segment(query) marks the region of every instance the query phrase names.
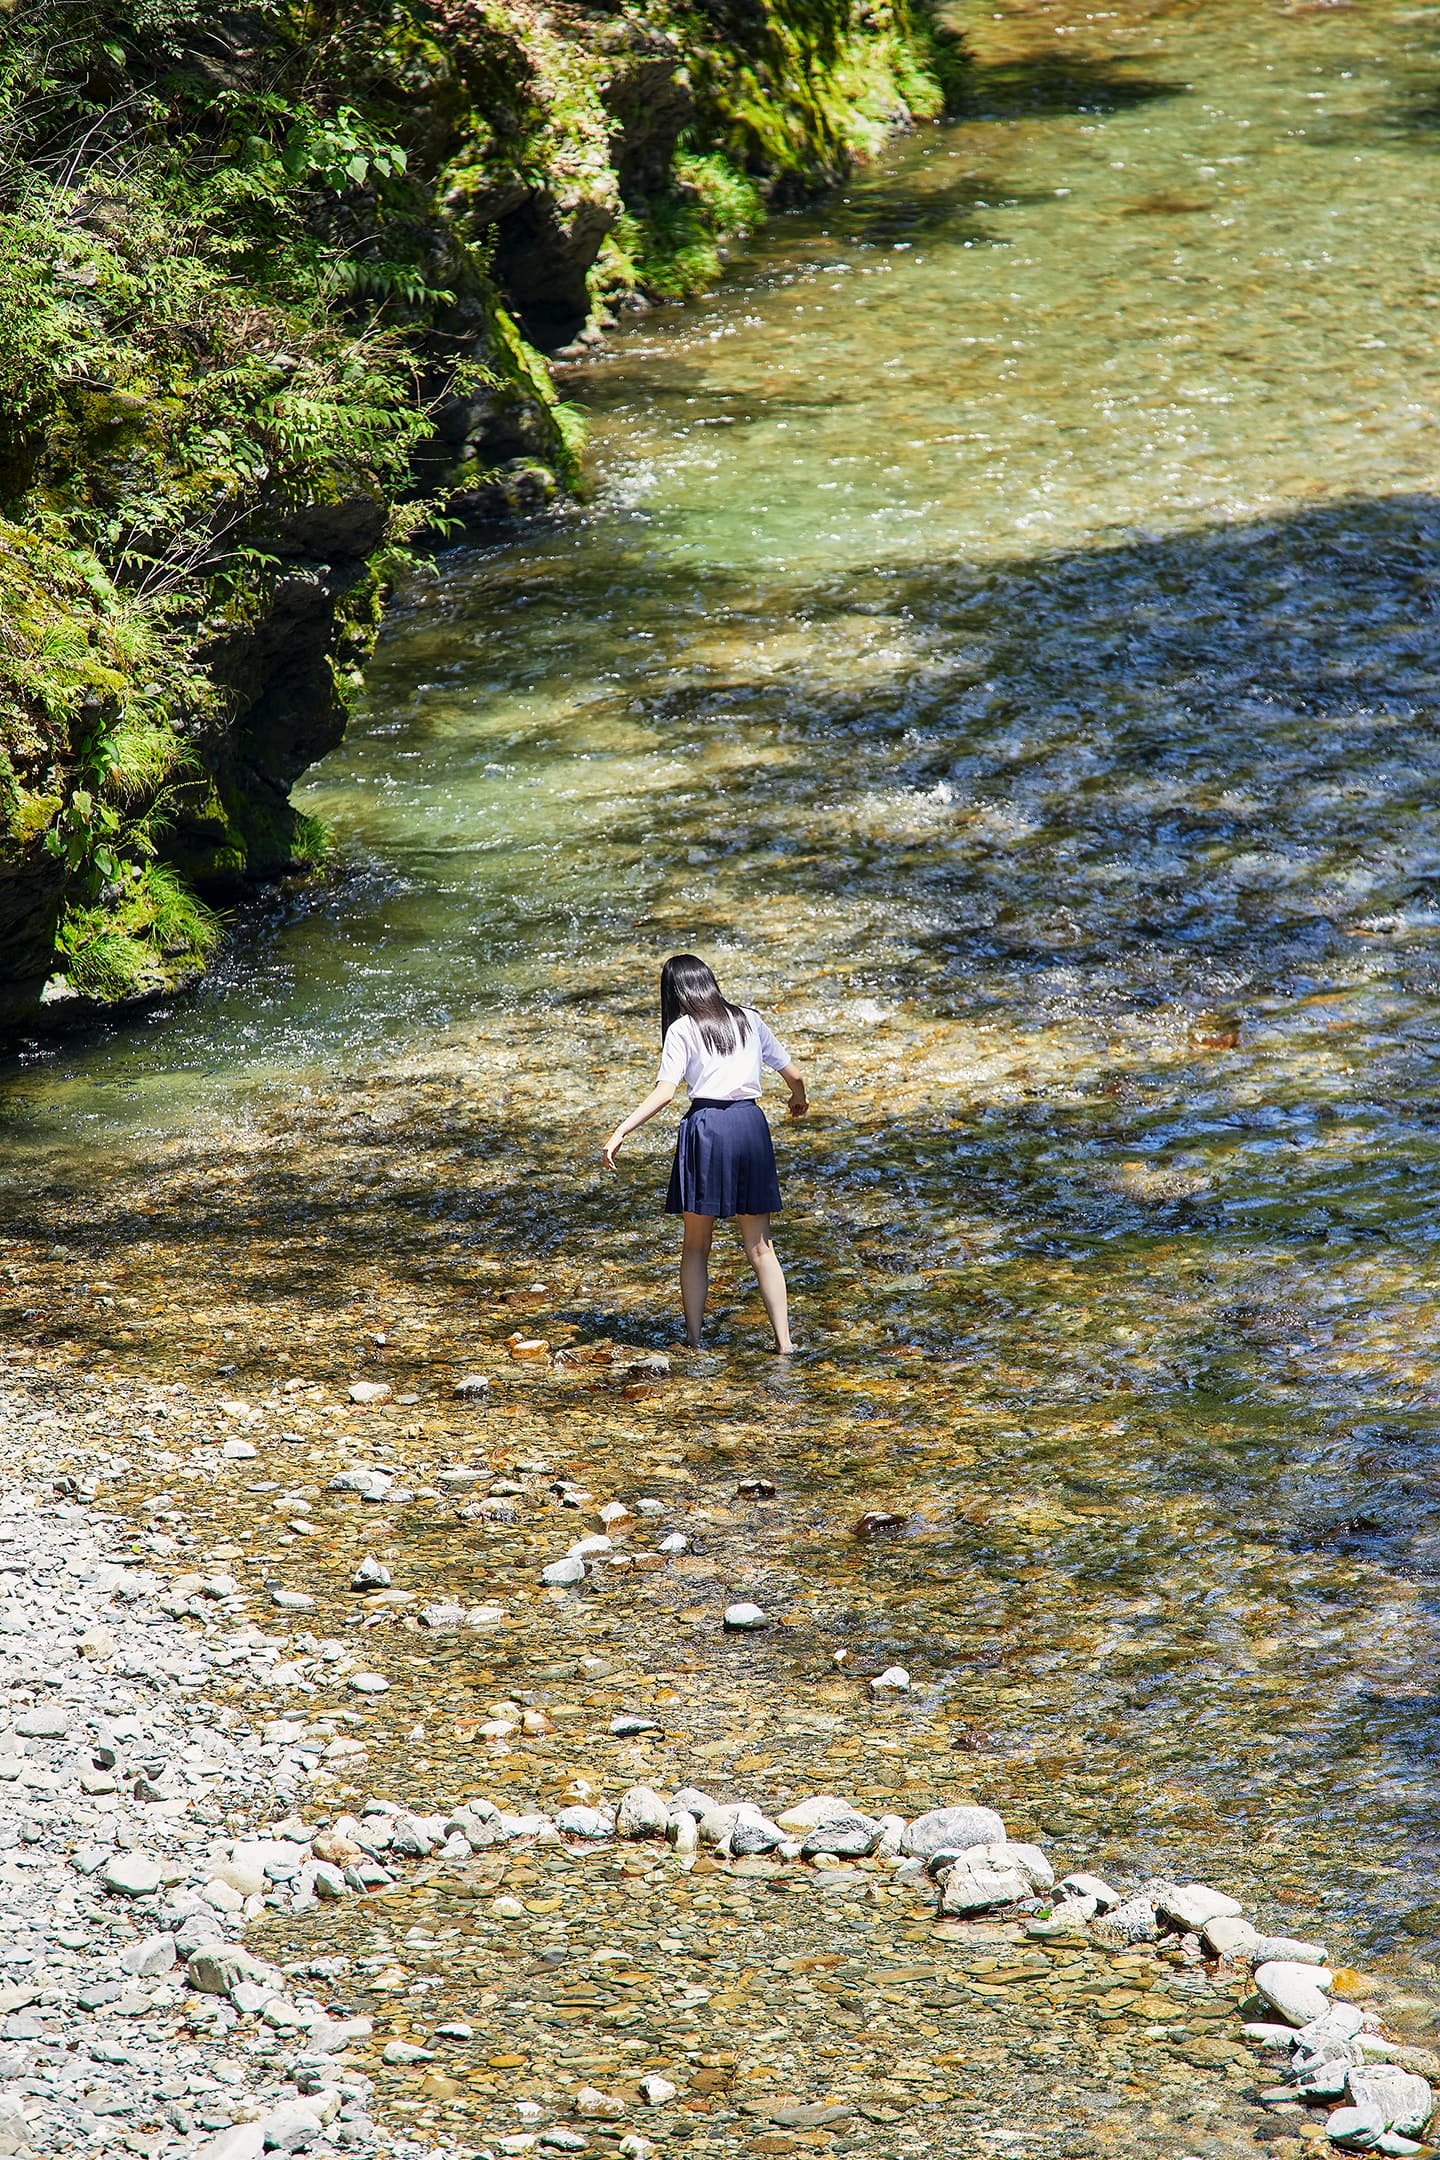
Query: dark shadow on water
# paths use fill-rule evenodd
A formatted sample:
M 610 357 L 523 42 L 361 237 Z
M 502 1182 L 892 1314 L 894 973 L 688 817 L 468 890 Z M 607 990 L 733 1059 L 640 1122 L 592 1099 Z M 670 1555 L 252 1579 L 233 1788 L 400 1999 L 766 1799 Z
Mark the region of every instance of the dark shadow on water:
M 546 562 L 492 557 L 478 578 L 394 645 L 398 675 L 477 616 L 501 624 L 523 590 L 528 636 L 502 667 L 517 687 L 558 690 L 574 671 L 574 622 L 583 621 L 585 666 L 654 737 L 697 760 L 696 802 L 707 801 L 715 892 L 700 914 L 744 919 L 737 874 L 821 895 L 839 878 L 883 903 L 910 893 L 921 911 L 886 993 L 935 999 L 937 963 L 952 977 L 956 997 L 1010 1003 L 1049 969 L 1063 969 L 1073 989 L 1132 1009 L 1195 997 L 1252 995 L 1326 973 L 1433 918 L 1436 866 L 1426 798 L 1437 776 L 1433 722 L 1440 699 L 1440 504 L 1427 496 L 1336 503 L 1271 519 L 986 565 L 948 561 L 802 583 L 777 570 L 765 582 L 674 561 L 614 520 L 616 550 L 559 545 Z M 846 642 L 889 633 L 912 650 L 885 676 L 846 681 Z M 699 759 L 730 741 L 769 745 L 774 755 L 747 765 L 744 792 L 706 782 Z M 803 624 L 808 652 L 782 669 L 747 665 L 745 641 Z M 654 804 L 643 794 L 616 807 L 613 838 L 640 851 L 651 845 Z M 734 632 L 723 659 L 690 660 L 689 642 L 710 623 Z M 982 834 L 1000 816 L 1017 826 L 1002 847 Z M 515 754 L 543 761 L 551 745 L 538 739 Z M 388 657 L 382 648 L 374 694 L 384 700 Z
M 1434 908 L 1439 503 L 1410 497 L 1346 502 L 1251 522 L 988 564 L 951 560 L 766 584 L 671 561 L 632 526 L 557 529 L 548 554 L 494 552 L 391 630 L 372 679 L 377 708 L 462 647 L 503 690 L 573 685 L 579 661 L 608 714 L 683 762 L 647 787 L 621 759 L 602 834 L 627 860 L 707 841 L 692 884 L 636 918 L 572 905 L 563 863 L 486 888 L 494 919 L 476 927 L 459 884 L 434 905 L 434 935 L 481 986 L 521 937 L 554 954 L 555 1000 L 517 1010 L 503 1079 L 369 1073 L 259 1123 L 114 1159 L 58 1158 L 0 1199 L 6 1232 L 42 1256 L 0 1319 L 6 1345 L 258 1390 L 286 1356 L 340 1381 L 375 1364 L 365 1328 L 428 1303 L 448 1316 L 426 1372 L 442 1393 L 509 1325 L 479 1298 L 481 1281 L 555 1279 L 557 1327 L 671 1342 L 672 1234 L 653 1211 L 663 1163 L 638 1148 L 623 1188 L 601 1184 L 589 1121 L 550 1104 L 542 1084 L 553 1031 L 614 1020 L 604 1057 L 651 1056 L 648 978 L 617 994 L 611 957 L 706 922 L 738 942 L 771 897 L 805 905 L 841 998 L 883 1001 L 875 1058 L 905 1072 L 908 1028 L 992 1021 L 1006 1040 L 1099 1039 L 1137 1014 L 1173 1016 L 1168 1037 L 1026 1094 L 939 1071 L 919 1111 L 837 1091 L 810 1128 L 787 1136 L 786 1258 L 821 1355 L 787 1382 L 785 1446 L 813 1446 L 805 1564 L 837 1585 L 837 1610 L 883 1610 L 893 1652 L 1063 1659 L 1031 1581 L 1037 1568 L 1076 1613 L 1159 1595 L 1169 1636 L 1127 1673 L 1075 1680 L 1098 1766 L 1156 1753 L 1222 1806 L 1284 1722 L 1287 1763 L 1329 1783 L 1296 1806 L 1343 1838 L 1376 1764 L 1393 1782 L 1372 1805 L 1421 1843 L 1437 1729 L 1431 1692 L 1345 1691 L 1324 1642 L 1285 1666 L 1285 1691 L 1235 1714 L 1227 1652 L 1184 1633 L 1223 1577 L 1358 1630 L 1375 1601 L 1403 1597 L 1418 1644 L 1440 1570 L 1428 1381 L 1398 1414 L 1386 1355 L 1358 1367 L 1317 1323 L 1360 1324 L 1387 1301 L 1402 1335 L 1424 1332 L 1425 1250 L 1436 1234 Z M 877 1453 L 894 1485 L 928 1467 L 936 1531 L 875 1556 L 872 1607 L 854 1597 L 846 1520 L 877 1495 Z M 696 1442 L 755 1393 L 753 1304 L 729 1286 L 716 1305 L 722 1376 L 655 1409 Z M 597 753 L 586 712 L 538 725 L 506 754 L 538 778 L 558 748 Z M 1404 1882 L 1375 1890 L 1377 1939 L 1398 1940 Z M 1036 1530 L 1025 1512 L 1058 1490 L 1078 1512 Z M 563 1430 L 571 1378 L 532 1398 Z M 1214 1013 L 1215 1050 L 1185 1050 L 1190 1019 Z M 407 755 L 431 740 L 424 705 L 403 732 Z M 884 669 L 851 665 L 870 636 L 884 641 Z M 793 995 L 819 998 L 807 945 Z M 602 1252 L 622 1263 L 602 1287 L 584 1275 Z M 776 669 L 765 639 L 805 629 Z M 109 1307 L 79 1285 L 120 1277 Z M 956 1451 L 980 1414 L 984 1449 Z M 529 597 L 518 641 L 507 602 Z
M 1038 54 L 999 64 L 973 64 L 955 108 L 957 118 L 1006 121 L 1067 113 L 1105 115 L 1184 95 L 1191 88 L 1187 82 L 1147 75 L 1128 63 L 1075 55 Z

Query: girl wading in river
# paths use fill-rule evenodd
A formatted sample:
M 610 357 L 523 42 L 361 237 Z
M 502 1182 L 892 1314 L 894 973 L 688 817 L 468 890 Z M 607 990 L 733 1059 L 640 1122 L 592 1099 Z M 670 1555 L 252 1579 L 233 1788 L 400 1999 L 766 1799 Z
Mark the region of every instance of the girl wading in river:
M 709 966 L 693 955 L 675 955 L 664 963 L 660 987 L 662 1054 L 657 1087 L 618 1125 L 605 1144 L 602 1159 L 613 1172 L 623 1140 L 671 1102 L 683 1080 L 691 1101 L 680 1122 L 665 1208 L 684 1219 L 680 1280 L 687 1343 L 700 1348 L 708 1285 L 708 1262 L 716 1218 L 735 1216 L 781 1356 L 792 1352 L 785 1280 L 771 1241 L 770 1218 L 782 1205 L 770 1130 L 760 1105 L 763 1067 L 774 1069 L 790 1085 L 789 1116 L 802 1117 L 809 1108 L 802 1074 L 756 1011 L 729 1003 Z

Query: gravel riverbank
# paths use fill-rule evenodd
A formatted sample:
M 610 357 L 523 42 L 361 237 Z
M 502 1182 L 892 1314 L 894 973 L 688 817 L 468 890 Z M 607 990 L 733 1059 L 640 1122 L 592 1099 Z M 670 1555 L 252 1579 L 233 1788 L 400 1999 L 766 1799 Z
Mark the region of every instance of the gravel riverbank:
M 173 1565 L 138 1565 L 131 1538 L 114 1518 L 48 1487 L 25 1441 L 47 1412 L 13 1392 L 2 1399 L 7 1473 L 0 1504 L 0 1909 L 5 1975 L 0 1999 L 0 2151 L 165 2153 L 198 2150 L 239 2160 L 268 2146 L 295 2150 L 318 2137 L 337 2150 L 382 2150 L 368 2107 L 371 2083 L 345 2055 L 366 2022 L 329 2019 L 309 1986 L 295 1989 L 294 2016 L 245 2021 L 233 2005 L 191 1986 L 186 1961 L 198 1946 L 236 1945 L 272 1886 L 235 1833 L 284 1811 L 273 1758 L 259 1730 L 212 1690 L 246 1624 L 234 1581 L 212 1568 L 196 1590 L 214 1617 L 195 1635 L 178 1620 L 190 1599 Z M 383 2150 L 408 2152 L 407 2142 L 385 2138 Z

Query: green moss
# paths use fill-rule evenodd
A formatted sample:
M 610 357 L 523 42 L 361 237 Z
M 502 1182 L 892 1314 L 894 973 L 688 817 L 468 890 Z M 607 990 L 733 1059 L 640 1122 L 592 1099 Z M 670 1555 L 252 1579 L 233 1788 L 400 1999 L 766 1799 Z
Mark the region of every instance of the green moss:
M 248 865 L 248 849 L 244 833 L 233 819 L 214 776 L 209 774 L 183 792 L 177 806 L 175 822 L 167 838 L 167 856 L 189 882 L 208 890 L 232 891 L 242 883 Z
M 690 48 L 700 135 L 741 170 L 766 180 L 780 194 L 827 185 L 841 178 L 855 159 L 872 155 L 888 129 L 910 118 L 932 115 L 941 109 L 944 91 L 932 64 L 938 45 L 930 11 L 921 22 L 905 0 L 872 0 L 861 10 L 849 0 L 754 0 L 745 9 L 682 4 L 674 12 Z
M 682 152 L 675 159 L 673 188 L 662 197 L 622 216 L 610 246 L 597 265 L 597 282 L 605 293 L 637 288 L 652 297 L 675 300 L 687 298 L 714 282 L 722 267 L 724 245 L 760 222 L 764 214 L 764 195 L 755 181 L 737 170 L 723 155 Z
M 298 871 L 318 873 L 324 870 L 332 860 L 335 852 L 335 836 L 332 829 L 324 820 L 312 814 L 296 811 L 291 846 L 292 860 Z
M 223 932 L 219 918 L 190 892 L 171 868 L 157 862 L 121 880 L 118 898 L 65 908 L 57 936 L 57 954 L 70 985 L 84 996 L 103 1002 L 125 1002 L 163 995 L 196 979 L 213 953 Z
M 53 794 L 31 793 L 17 788 L 5 805 L 5 834 L 19 849 L 24 850 L 51 826 L 62 807 L 62 797 Z
M 938 91 L 940 111 L 955 111 L 974 88 L 973 66 L 964 41 L 958 0 L 923 0 L 910 25 L 908 48 L 918 72 L 933 89 L 930 93 L 923 91 L 912 108 L 918 114 L 933 113 L 938 109 L 927 99 Z
M 88 996 L 130 998 L 176 982 L 214 943 L 204 910 L 182 925 L 185 878 L 217 890 L 325 860 L 323 836 L 284 799 L 292 773 L 336 738 L 378 627 L 383 589 L 417 535 L 446 531 L 447 506 L 524 516 L 582 482 L 584 427 L 518 324 L 559 323 L 585 304 L 584 265 L 602 248 L 589 291 L 682 298 L 716 278 L 729 240 L 756 223 L 769 199 L 836 178 L 901 116 L 935 111 L 955 48 L 900 0 L 581 0 L 557 11 L 535 0 L 253 0 L 221 72 L 188 0 L 0 0 L 0 789 L 0 842 L 8 867 L 36 863 L 60 916 L 59 959 Z M 256 687 L 282 583 L 303 557 L 348 565 L 314 645 Z M 663 119 L 646 158 L 646 114 L 622 93 L 627 66 L 653 63 L 656 31 L 669 37 L 694 91 L 694 123 L 677 153 Z M 389 506 L 366 568 L 332 538 L 352 503 Z M 565 286 L 556 311 L 543 304 L 550 274 Z
M 530 400 L 542 423 L 552 459 L 560 478 L 570 486 L 580 479 L 580 456 L 584 441 L 584 423 L 577 411 L 560 399 L 543 357 L 526 341 L 508 310 L 493 300 L 488 311 L 488 325 L 504 376 Z

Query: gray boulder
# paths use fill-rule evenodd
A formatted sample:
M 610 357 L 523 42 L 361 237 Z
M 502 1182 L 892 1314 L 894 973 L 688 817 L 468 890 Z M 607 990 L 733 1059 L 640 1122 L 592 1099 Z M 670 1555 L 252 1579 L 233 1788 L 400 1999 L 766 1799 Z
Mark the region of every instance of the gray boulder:
M 1048 1859 L 1040 1848 L 1032 1844 L 1005 1839 L 995 1841 L 971 1850 L 963 1858 L 971 1864 L 979 1863 L 1004 1871 L 1019 1873 L 1027 1883 L 1027 1895 L 1048 1893 L 1053 1887 L 1055 1879 Z
M 1365 2015 L 1358 2005 L 1345 2002 L 1330 2002 L 1321 2017 L 1292 2032 L 1292 2039 L 1299 2057 L 1320 2053 L 1333 2044 L 1346 2044 L 1353 2040 L 1363 2031 Z
M 1200 1931 L 1200 1938 L 1212 1957 L 1227 1957 L 1242 1966 L 1262 1966 L 1265 1961 L 1259 1954 L 1264 1937 L 1249 1922 L 1221 1914 L 1216 1914 Z
M 1201 1932 L 1205 1946 L 1214 1955 L 1230 1961 L 1255 1965 L 1275 1961 L 1320 1965 L 1326 1964 L 1326 1953 L 1323 1946 L 1283 1936 L 1268 1936 L 1259 1932 L 1245 1918 L 1218 1916 L 1206 1922 Z
M 1243 1909 L 1238 1900 L 1202 1884 L 1166 1885 L 1155 1899 L 1156 1916 L 1168 1927 L 1180 1933 L 1200 1933 L 1212 1919 L 1240 1917 Z
M 142 1897 L 155 1894 L 169 1878 L 167 1870 L 161 1863 L 137 1851 L 120 1851 L 106 1863 L 102 1878 L 105 1887 L 118 1895 L 129 1897 Z
M 237 1990 L 246 1984 L 274 1989 L 282 1984 L 279 1974 L 236 1944 L 217 1942 L 194 1951 L 187 1961 L 187 1978 L 191 1986 L 199 1992 L 233 1998 Z
M 1307 2057 L 1299 2068 L 1292 2067 L 1291 2074 L 1296 2091 L 1302 2097 L 1310 2099 L 1339 2099 L 1347 2093 L 1350 2074 L 1355 2065 L 1351 2048 L 1344 2043 L 1334 2042 L 1316 2055 Z
M 1071 1898 L 1092 1899 L 1096 1910 L 1106 1912 L 1122 1902 L 1120 1893 L 1098 1876 L 1081 1871 L 1069 1874 L 1061 1880 L 1060 1888 Z
M 963 1805 L 928 1811 L 908 1825 L 901 1842 L 903 1853 L 926 1859 L 942 1851 L 962 1852 L 980 1845 L 1007 1839 L 1004 1822 L 994 1810 L 981 1806 Z
M 396 1821 L 391 1841 L 390 1849 L 403 1856 L 426 1859 L 434 1850 L 438 1841 L 414 1816 L 403 1816 Z
M 1257 1966 L 1254 1975 L 1256 1989 L 1287 2023 L 1300 2028 L 1324 2017 L 1329 2006 L 1327 1992 L 1332 1977 L 1327 1969 L 1286 1961 L 1270 1961 Z
M 1261 1935 L 1259 1939 L 1254 1962 L 1258 1964 L 1277 1961 L 1322 1967 L 1329 1963 L 1325 1946 L 1290 1937 Z
M 157 1977 L 171 1970 L 177 1961 L 175 1936 L 167 1931 L 161 1931 L 127 1944 L 120 1953 L 117 1961 L 124 1971 L 142 1977 Z
M 1385 2117 L 1383 2128 L 1407 2136 L 1418 2136 L 1424 2131 L 1434 2110 L 1434 2095 L 1427 2080 L 1394 2064 L 1377 2064 L 1351 2070 L 1348 2083 L 1350 2099 L 1356 2107 L 1378 2108 Z
M 973 1863 L 966 1855 L 952 1867 L 945 1878 L 940 1909 L 943 1914 L 960 1915 L 988 1911 L 1017 1903 L 1031 1894 L 1027 1879 L 1017 1871 Z
M 1158 1941 L 1163 1931 L 1152 1898 L 1142 1894 L 1136 1894 L 1117 1905 L 1095 1922 L 1094 1932 L 1098 1940 L 1121 1947 L 1137 1943 Z
M 609 1816 L 597 1809 L 577 1805 L 560 1810 L 555 1817 L 556 1828 L 564 1835 L 590 1840 L 608 1838 L 614 1835 L 614 1826 Z
M 630 1838 L 662 1838 L 666 1837 L 670 1815 L 670 1804 L 656 1791 L 644 1785 L 638 1785 L 629 1789 L 621 1800 L 616 1820 L 616 1829 L 620 1836 Z
M 1351 2102 L 1335 2111 L 1328 2117 L 1325 2127 L 1327 2137 L 1334 2143 L 1362 2150 L 1375 2149 L 1387 2130 L 1383 2108 L 1373 2102 L 1357 2103 Z
M 851 1858 L 865 1857 L 873 1851 L 882 1834 L 880 1821 L 856 1812 L 841 1816 L 817 1825 L 807 1832 L 802 1843 L 802 1855 L 808 1859 L 823 1854 Z
M 773 1822 L 761 1815 L 744 1816 L 735 1823 L 730 1832 L 728 1841 L 731 1854 L 737 1857 L 755 1856 L 773 1851 L 786 1843 L 786 1834 Z

